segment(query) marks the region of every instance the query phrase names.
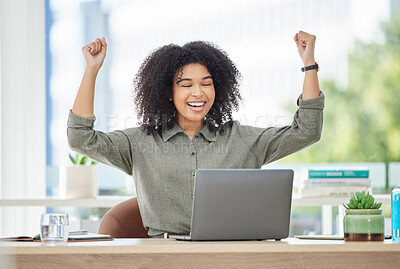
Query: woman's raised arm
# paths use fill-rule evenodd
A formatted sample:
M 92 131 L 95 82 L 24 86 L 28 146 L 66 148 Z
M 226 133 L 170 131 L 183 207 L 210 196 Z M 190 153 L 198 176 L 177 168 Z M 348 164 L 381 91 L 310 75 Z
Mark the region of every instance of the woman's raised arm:
M 295 35 L 294 39 L 298 49 L 299 53 L 304 65 L 304 67 L 316 64 L 315 63 L 314 52 L 316 38 L 315 35 L 311 35 L 305 32 L 301 31 Z M 313 69 L 311 70 L 305 71 L 305 76 L 303 85 L 302 98 L 304 100 L 315 98 L 320 96 L 320 91 L 318 77 L 317 73 L 317 69 Z
M 133 143 L 136 143 L 141 134 L 138 128 L 127 130 L 118 130 L 107 133 L 93 130 L 93 126 L 96 119 L 93 111 L 95 84 L 96 78 L 105 58 L 107 45 L 104 38 L 101 39 L 97 38 L 94 42 L 90 43 L 82 48 L 83 53 L 86 63 L 86 67 L 80 87 L 72 109 L 69 114 L 67 126 L 67 131 L 68 143 L 71 149 L 87 156 L 97 161 L 120 169 L 130 175 L 132 174 L 132 146 L 129 136 L 133 137 Z
M 86 63 L 86 67 L 79 90 L 78 91 L 72 110 L 72 113 L 79 116 L 89 118 L 93 118 L 94 111 L 94 101 L 95 83 L 97 75 L 104 61 L 106 55 L 107 45 L 104 37 L 101 39 L 97 38 L 95 41 L 88 44 L 82 48 L 82 50 Z

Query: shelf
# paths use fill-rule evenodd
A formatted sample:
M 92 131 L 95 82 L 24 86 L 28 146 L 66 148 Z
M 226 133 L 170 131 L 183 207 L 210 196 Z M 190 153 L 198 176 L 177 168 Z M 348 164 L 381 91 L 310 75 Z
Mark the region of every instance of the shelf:
M 127 196 L 100 196 L 97 198 L 89 198 L 67 199 L 62 199 L 55 197 L 49 197 L 41 199 L 28 199 L 30 198 L 22 199 L 0 199 L 0 207 L 11 206 L 34 206 L 57 207 L 76 207 L 99 208 L 110 208 L 119 203 L 131 198 L 133 197 Z
M 336 206 L 341 205 L 344 203 L 348 203 L 349 201 L 349 197 L 313 197 L 301 198 L 297 196 L 293 196 L 292 202 L 292 206 L 318 206 L 329 205 Z M 390 205 L 391 201 L 390 198 L 390 194 L 383 194 L 379 195 L 373 195 L 375 199 L 376 202 L 381 202 L 383 206 L 384 205 Z
M 100 196 L 97 198 L 63 199 L 55 197 L 50 197 L 42 199 L 0 199 L 0 207 L 23 206 L 34 206 L 57 207 L 75 207 L 98 208 L 110 208 L 119 203 L 131 198 L 131 196 Z M 293 196 L 292 202 L 292 206 L 319 206 L 328 205 L 337 206 L 348 202 L 349 198 L 347 197 L 323 197 L 301 198 L 297 196 Z M 376 201 L 380 202 L 384 205 L 390 205 L 390 197 L 389 193 L 384 195 L 374 195 Z

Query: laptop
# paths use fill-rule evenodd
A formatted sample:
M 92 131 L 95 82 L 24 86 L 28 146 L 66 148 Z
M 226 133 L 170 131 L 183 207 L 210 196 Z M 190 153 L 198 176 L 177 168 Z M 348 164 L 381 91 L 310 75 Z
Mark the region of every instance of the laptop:
M 273 239 L 278 240 L 288 237 L 289 232 L 293 179 L 293 170 L 239 169 L 202 169 L 195 172 L 194 196 L 192 208 L 191 229 L 190 235 L 172 235 L 168 236 L 179 240 L 200 241 L 227 240 L 260 240 Z

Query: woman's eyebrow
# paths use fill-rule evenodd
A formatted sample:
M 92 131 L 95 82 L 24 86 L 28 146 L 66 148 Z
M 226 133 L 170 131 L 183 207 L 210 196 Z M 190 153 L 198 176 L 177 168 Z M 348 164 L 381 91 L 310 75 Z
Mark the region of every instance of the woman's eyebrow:
M 180 79 L 175 83 L 178 84 L 183 81 L 192 81 L 192 79 L 188 78 L 184 78 Z
M 182 78 L 180 79 L 175 83 L 178 84 L 183 81 L 192 81 L 192 79 L 190 78 Z M 202 80 L 208 79 L 212 79 L 212 76 L 205 76 L 207 77 L 203 77 Z

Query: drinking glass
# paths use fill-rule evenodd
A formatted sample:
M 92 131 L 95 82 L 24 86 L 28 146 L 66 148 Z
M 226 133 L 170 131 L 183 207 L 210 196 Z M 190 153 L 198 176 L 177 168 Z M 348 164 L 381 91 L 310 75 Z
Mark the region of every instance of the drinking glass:
M 45 213 L 41 215 L 40 230 L 41 241 L 45 243 L 64 243 L 68 241 L 69 223 L 68 214 L 52 213 Z

